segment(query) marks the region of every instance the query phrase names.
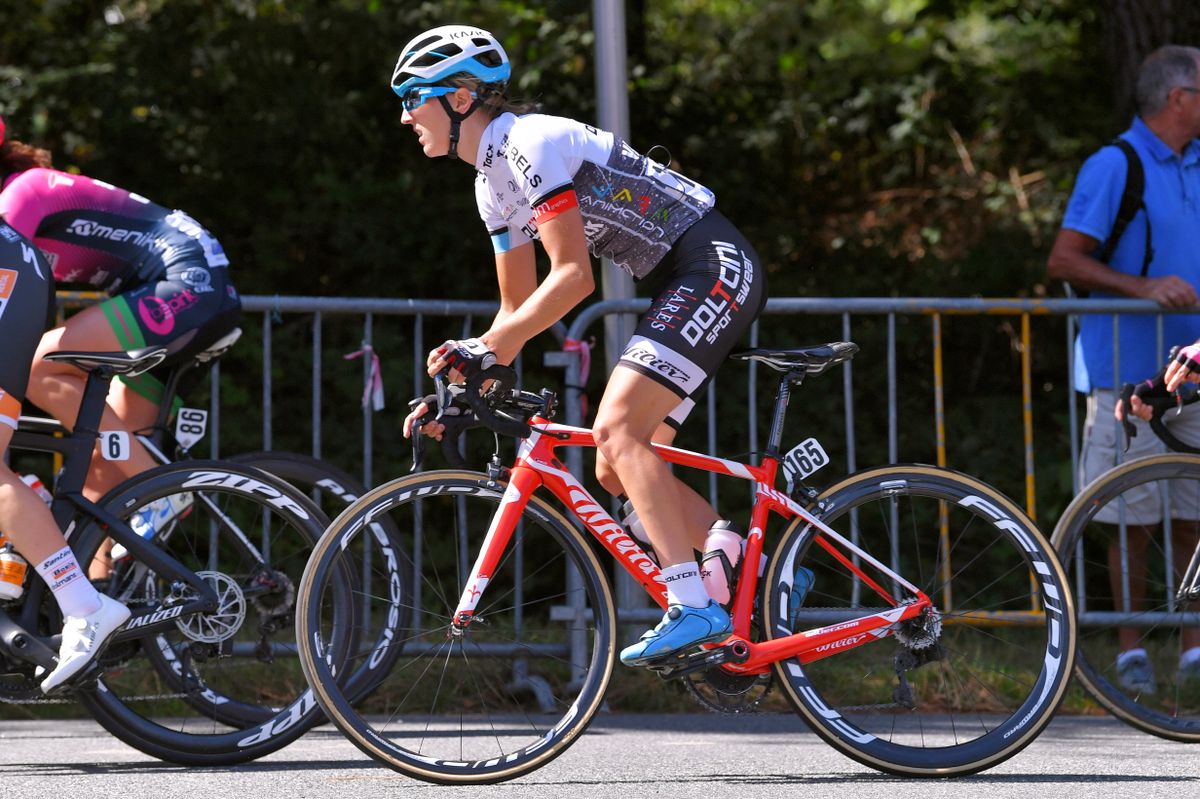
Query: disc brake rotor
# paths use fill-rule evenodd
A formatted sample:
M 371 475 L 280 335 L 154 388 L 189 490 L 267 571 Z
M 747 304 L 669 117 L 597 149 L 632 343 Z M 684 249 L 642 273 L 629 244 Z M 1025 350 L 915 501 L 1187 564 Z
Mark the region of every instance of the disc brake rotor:
M 223 573 L 212 571 L 197 571 L 197 575 L 204 579 L 217 595 L 217 608 L 209 613 L 195 614 L 176 622 L 177 627 L 188 638 L 197 642 L 215 644 L 225 641 L 235 635 L 241 628 L 245 619 L 247 603 L 241 588 L 234 580 Z

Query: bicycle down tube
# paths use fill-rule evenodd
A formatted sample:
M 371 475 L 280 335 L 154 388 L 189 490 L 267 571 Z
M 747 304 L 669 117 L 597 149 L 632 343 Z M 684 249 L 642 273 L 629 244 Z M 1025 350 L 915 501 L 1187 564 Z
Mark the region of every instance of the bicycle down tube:
M 747 640 L 750 655 L 744 662 L 727 665 L 731 670 L 749 673 L 794 656 L 804 664 L 888 636 L 896 623 L 922 614 L 933 602 L 920 589 L 826 525 L 786 495 L 771 487 L 776 477 L 777 459 L 768 457 L 757 467 L 655 443 L 653 448 L 668 462 L 755 481 L 756 496 L 744 560 L 756 563 L 762 551 L 764 529 L 772 510 L 787 519 L 798 516 L 823 533 L 816 541 L 891 606 L 889 609 L 763 642 L 749 642 L 749 630 L 758 574 L 752 570 L 737 586 L 731 613 L 734 623 L 733 636 Z M 558 447 L 595 447 L 592 430 L 552 423 L 540 417 L 531 418 L 532 434 L 522 442 L 504 494 L 493 517 L 454 614 L 454 627 L 460 631 L 467 627 L 532 493 L 542 484 L 574 513 L 594 536 L 663 609 L 667 607 L 667 594 L 657 565 L 619 523 L 613 519 L 554 455 Z M 901 602 L 868 575 L 833 542 L 867 563 L 912 593 L 914 601 Z

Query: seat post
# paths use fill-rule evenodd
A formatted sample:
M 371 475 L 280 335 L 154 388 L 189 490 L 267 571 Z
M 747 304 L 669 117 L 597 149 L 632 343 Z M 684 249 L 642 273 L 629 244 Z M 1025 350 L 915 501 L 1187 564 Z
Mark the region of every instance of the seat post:
M 781 377 L 774 406 L 772 421 L 766 452 L 768 456 L 778 459 L 781 455 L 780 449 L 786 410 L 789 403 L 792 385 L 800 385 L 806 373 L 804 370 L 790 370 Z

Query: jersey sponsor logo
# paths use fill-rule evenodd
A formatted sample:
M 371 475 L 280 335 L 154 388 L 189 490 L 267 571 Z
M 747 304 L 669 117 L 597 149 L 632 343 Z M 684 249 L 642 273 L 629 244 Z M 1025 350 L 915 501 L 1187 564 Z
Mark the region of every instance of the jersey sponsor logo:
M 527 185 L 531 188 L 536 188 L 542 183 L 542 177 L 535 172 L 531 175 L 533 171 L 533 165 L 526 156 L 521 153 L 507 141 L 507 136 L 504 144 L 508 144 L 507 152 L 503 153 L 513 168 L 518 171 L 525 177 Z
M 664 293 L 660 299 L 651 309 L 646 318 L 651 322 L 652 329 L 660 331 L 674 330 L 678 328 L 679 323 L 691 309 L 697 300 L 693 289 L 685 285 L 681 285 L 669 291 Z
M 667 235 L 666 230 L 651 219 L 645 217 L 632 208 L 627 207 L 622 204 L 606 199 L 585 194 L 578 198 L 580 207 L 598 215 L 603 215 L 617 222 L 623 222 L 645 235 L 646 240 L 652 243 L 665 239 Z
M 52 189 L 60 186 L 69 187 L 74 185 L 75 181 L 73 178 L 63 173 L 51 171 L 48 176 L 47 183 L 48 188 Z
M 573 189 L 568 189 L 546 200 L 534 207 L 533 211 L 535 223 L 540 224 L 578 206 L 577 195 Z
M 622 354 L 620 360 L 640 367 L 662 377 L 685 393 L 689 393 L 700 385 L 704 378 L 704 373 L 695 363 L 662 343 L 639 336 L 634 336 Z
M 0 302 L 10 298 L 15 287 L 18 277 L 18 272 L 11 269 L 0 269 Z
M 185 290 L 176 293 L 165 299 L 152 294 L 141 298 L 138 302 L 138 313 L 147 328 L 158 335 L 169 335 L 175 327 L 175 319 L 178 314 L 197 304 L 199 300 L 192 291 Z
M 751 260 L 734 245 L 726 242 L 714 241 L 713 245 L 720 267 L 720 272 L 709 293 L 687 321 L 681 332 L 682 338 L 695 347 L 702 338 L 710 344 L 715 342 L 722 331 L 731 324 L 733 314 L 739 310 L 748 296 L 754 274 L 754 266 Z
M 19 242 L 22 238 L 20 234 L 15 230 L 7 225 L 0 223 L 0 237 L 1 237 L 10 242 Z
M 12 296 L 19 274 L 17 271 L 9 269 L 0 269 L 0 317 L 3 317 L 4 312 L 10 297 Z
M 494 161 L 495 149 L 493 144 L 489 143 L 486 149 L 482 167 L 486 170 L 492 166 Z
M 153 236 L 146 232 L 122 228 L 116 228 L 90 220 L 82 219 L 77 219 L 67 227 L 66 232 L 84 238 L 97 238 L 109 240 L 121 243 L 132 243 L 137 246 L 147 246 L 153 242 Z
M 214 291 L 211 285 L 211 273 L 207 270 L 200 267 L 188 267 L 183 273 L 179 275 L 178 279 L 196 293 L 206 293 Z

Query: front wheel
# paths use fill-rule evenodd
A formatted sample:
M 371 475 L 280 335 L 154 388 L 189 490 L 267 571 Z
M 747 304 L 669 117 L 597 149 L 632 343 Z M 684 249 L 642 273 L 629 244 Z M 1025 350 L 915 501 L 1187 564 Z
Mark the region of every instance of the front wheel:
M 615 608 L 601 565 L 580 530 L 544 501 L 531 498 L 494 573 L 474 587 L 480 591 L 472 623 L 463 631 L 450 624 L 469 575 L 506 488 L 478 473 L 447 471 L 411 475 L 370 490 L 336 519 L 316 546 L 299 587 L 297 632 L 303 669 L 325 714 L 364 752 L 399 772 L 434 783 L 494 783 L 529 773 L 563 752 L 587 726 L 602 701 L 614 664 Z M 337 629 L 339 597 L 329 588 L 341 565 L 363 575 L 360 595 L 355 600 L 355 623 L 369 630 L 382 618 L 406 620 L 408 627 L 394 638 L 357 637 L 366 643 L 341 670 L 330 664 L 326 650 Z M 394 566 L 407 551 L 414 572 L 413 591 L 406 596 Z
M 1016 505 L 987 485 L 965 475 L 932 467 L 908 465 L 880 468 L 853 475 L 822 493 L 812 510 L 824 524 L 925 593 L 936 610 L 920 626 L 905 622 L 832 642 L 810 663 L 792 659 L 775 664 L 776 676 L 793 705 L 821 737 L 848 756 L 875 769 L 910 776 L 949 776 L 973 773 L 998 764 L 1028 745 L 1048 723 L 1068 687 L 1074 650 L 1074 615 L 1063 569 L 1040 531 Z M 876 590 L 824 547 L 832 538 L 799 518 L 786 531 L 771 560 L 763 596 L 771 639 L 884 611 L 911 598 L 912 594 L 850 549 L 840 550 L 875 583 Z M 798 565 L 810 568 L 816 578 L 801 605 L 790 598 Z
M 1200 653 L 1200 602 L 1180 595 L 1181 582 L 1200 546 L 1200 456 L 1172 453 L 1132 461 L 1108 471 L 1084 488 L 1064 511 L 1052 539 L 1072 578 L 1080 626 L 1076 673 L 1086 690 L 1119 719 L 1145 732 L 1180 742 L 1200 742 L 1200 663 L 1190 660 Z M 1123 651 L 1145 653 L 1139 669 L 1118 668 Z

